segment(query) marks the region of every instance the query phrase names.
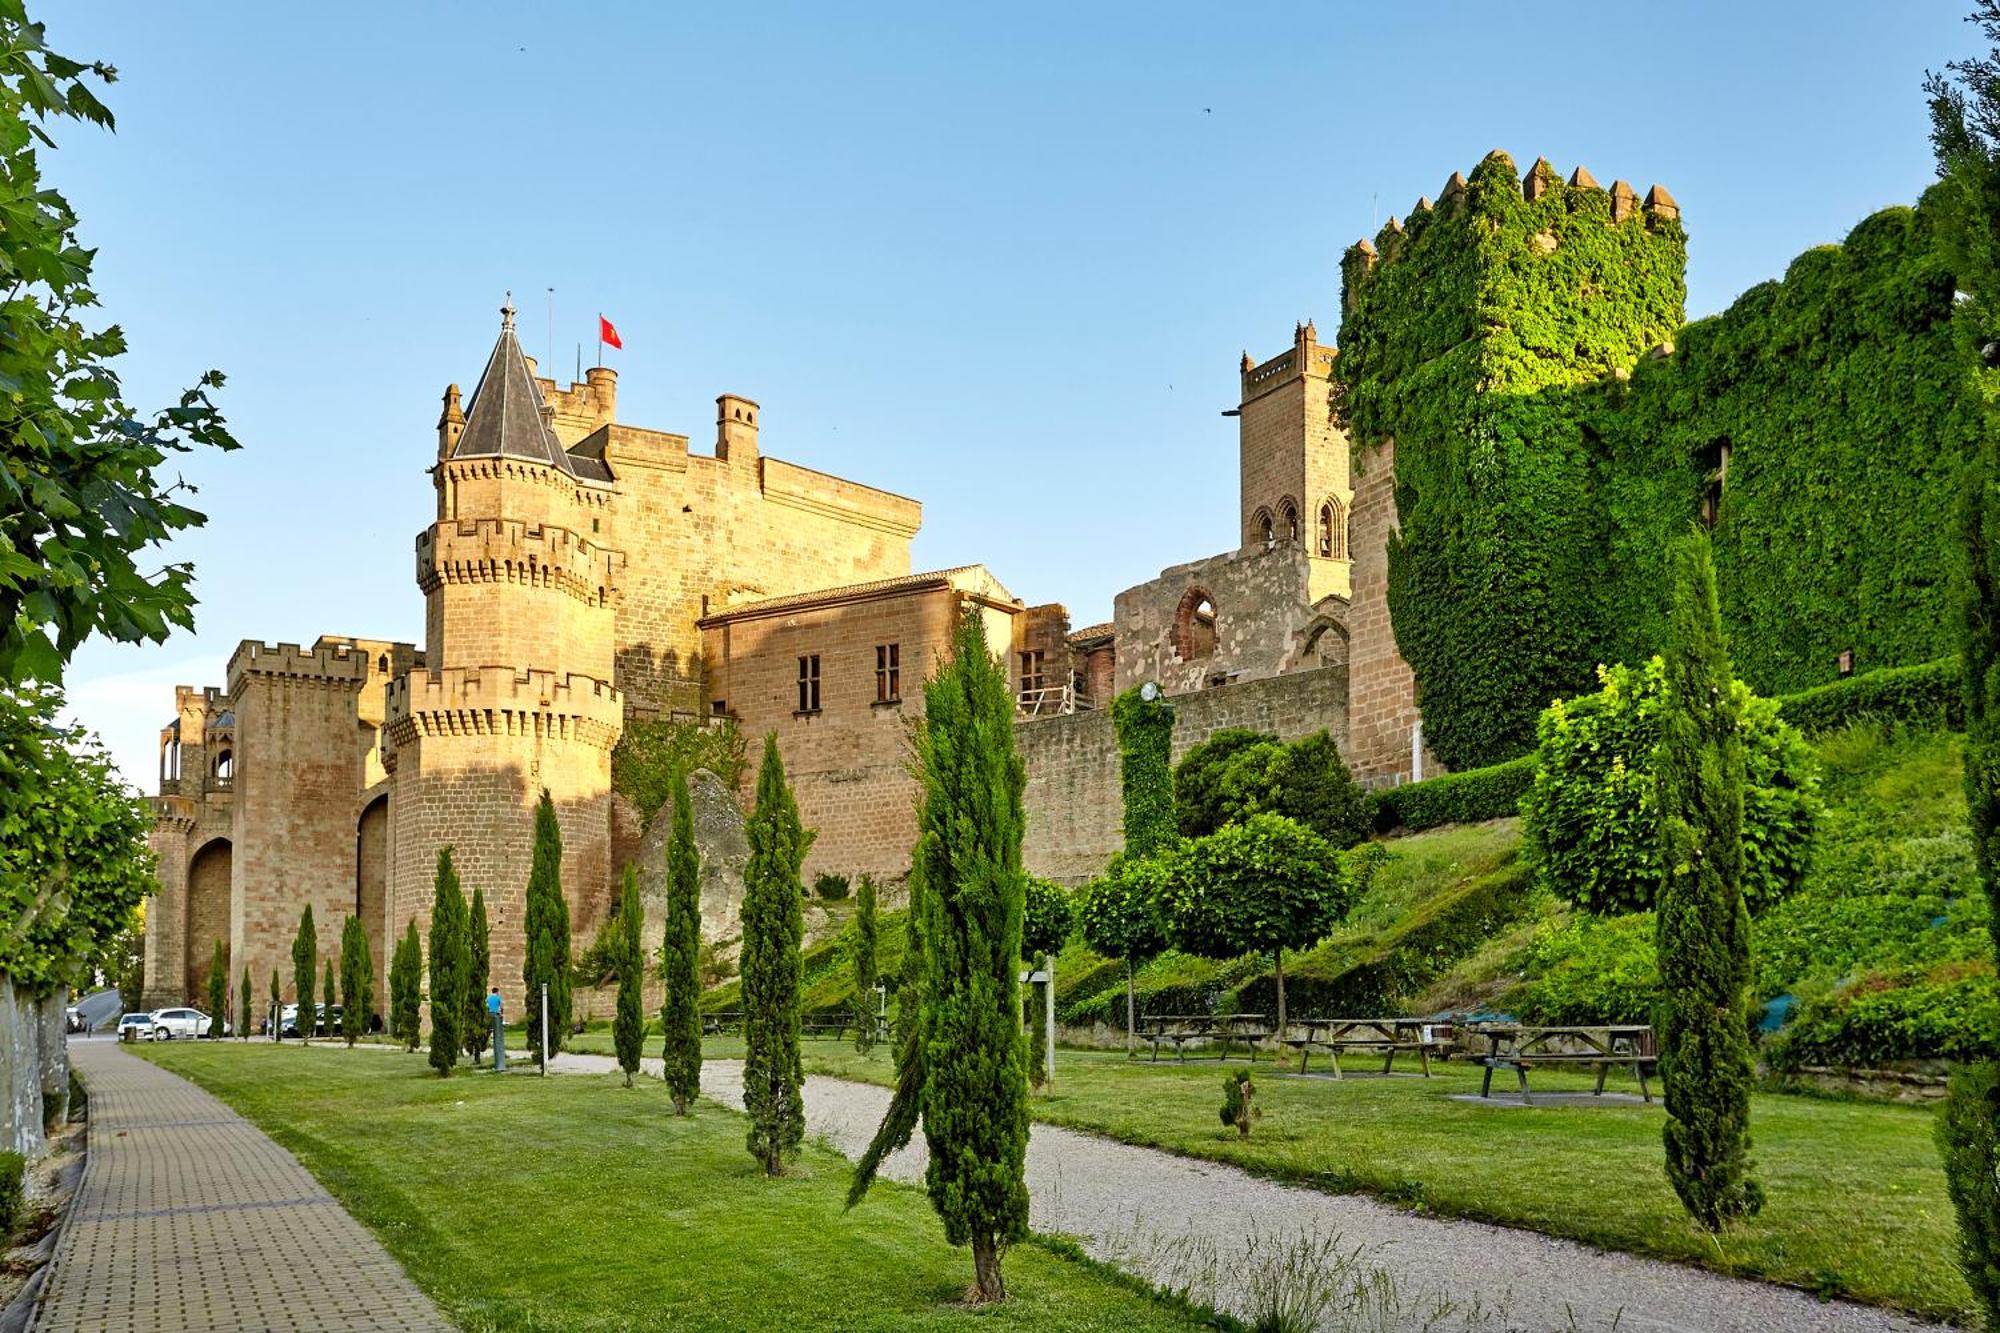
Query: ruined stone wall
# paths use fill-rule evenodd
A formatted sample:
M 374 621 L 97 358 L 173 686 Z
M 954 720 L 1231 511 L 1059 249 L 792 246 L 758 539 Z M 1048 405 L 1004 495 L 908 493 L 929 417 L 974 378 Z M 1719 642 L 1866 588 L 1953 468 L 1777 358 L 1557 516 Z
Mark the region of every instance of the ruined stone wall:
M 1070 884 L 1079 884 L 1101 873 L 1110 856 L 1122 848 L 1122 801 L 1117 741 L 1109 712 L 1095 711 L 1023 722 L 1016 725 L 1016 740 L 1025 762 L 1027 825 L 1023 856 L 1029 872 Z M 1208 689 L 1171 698 L 1176 713 L 1170 753 L 1175 762 L 1194 745 L 1226 727 L 1250 728 L 1293 740 L 1325 728 L 1347 754 L 1347 670 L 1333 666 Z
M 357 699 L 374 665 L 363 652 L 344 645 L 305 650 L 290 644 L 267 645 L 246 641 L 230 659 L 228 677 L 236 740 L 229 959 L 235 976 L 247 961 L 254 978 L 267 979 L 273 966 L 289 978 L 291 941 L 304 905 L 311 903 L 323 956 L 336 950 L 341 922 L 355 910 L 356 803 L 364 778 Z
M 1170 695 L 1199 690 L 1216 680 L 1246 680 L 1281 674 L 1296 663 L 1312 621 L 1309 561 L 1301 545 L 1281 541 L 1268 550 L 1259 546 L 1170 567 L 1156 579 L 1121 592 L 1115 599 L 1117 693 L 1147 680 L 1158 681 Z M 1192 601 L 1205 594 L 1214 608 L 1214 649 L 1191 658 L 1184 653 Z
M 1297 326 L 1293 347 L 1259 365 L 1243 365 L 1239 429 L 1241 541 L 1246 550 L 1265 544 L 1266 521 L 1276 542 L 1294 542 L 1304 548 L 1310 561 L 1309 602 L 1350 593 L 1350 574 L 1346 535 L 1347 515 L 1353 504 L 1347 441 L 1332 412 L 1334 348 L 1318 344 L 1313 324 Z M 1322 537 L 1321 511 L 1327 511 L 1327 532 Z

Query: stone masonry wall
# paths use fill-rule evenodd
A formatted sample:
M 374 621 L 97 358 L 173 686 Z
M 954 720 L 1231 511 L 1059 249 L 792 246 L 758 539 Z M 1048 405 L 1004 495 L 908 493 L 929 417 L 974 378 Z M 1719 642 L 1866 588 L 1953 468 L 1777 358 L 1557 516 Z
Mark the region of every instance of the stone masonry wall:
M 1302 544 L 1279 540 L 1271 549 L 1254 547 L 1168 568 L 1156 579 L 1121 592 L 1114 601 L 1116 693 L 1148 680 L 1156 680 L 1170 695 L 1200 690 L 1219 675 L 1246 680 L 1278 675 L 1293 661 L 1312 616 L 1309 597 L 1310 565 Z M 1177 623 L 1196 594 L 1207 594 L 1215 613 L 1215 648 L 1206 655 L 1184 659 L 1177 643 Z
M 1413 732 L 1420 722 L 1413 675 L 1397 648 L 1387 600 L 1387 545 L 1399 526 L 1395 506 L 1395 457 L 1393 440 L 1373 447 L 1355 447 L 1355 500 L 1351 533 L 1354 595 L 1347 611 L 1350 668 L 1354 685 L 1349 718 L 1351 746 L 1342 747 L 1357 780 L 1368 786 L 1394 785 L 1412 779 L 1411 744 Z M 1431 775 L 1443 771 L 1426 755 L 1424 772 Z
M 1108 711 L 1018 722 L 1015 738 L 1025 761 L 1027 824 L 1023 858 L 1029 871 L 1068 884 L 1080 884 L 1101 873 L 1110 857 L 1122 847 L 1122 794 L 1115 732 Z M 1334 666 L 1213 688 L 1171 698 L 1176 713 L 1170 753 L 1175 762 L 1189 749 L 1225 727 L 1252 728 L 1292 740 L 1326 728 L 1347 753 L 1347 668 Z
M 741 795 L 748 810 L 764 733 L 775 731 L 805 825 L 818 831 L 804 868 L 807 884 L 820 871 L 898 880 L 905 874 L 916 828 L 917 785 L 908 773 L 910 727 L 923 713 L 923 685 L 951 631 L 959 595 L 948 587 L 931 586 L 862 601 L 801 608 L 790 612 L 731 621 L 708 631 L 713 696 L 737 716 L 751 746 Z M 900 692 L 895 702 L 877 700 L 876 647 L 893 643 L 899 648 Z M 798 710 L 798 658 L 810 654 L 820 659 L 820 711 L 812 715 Z

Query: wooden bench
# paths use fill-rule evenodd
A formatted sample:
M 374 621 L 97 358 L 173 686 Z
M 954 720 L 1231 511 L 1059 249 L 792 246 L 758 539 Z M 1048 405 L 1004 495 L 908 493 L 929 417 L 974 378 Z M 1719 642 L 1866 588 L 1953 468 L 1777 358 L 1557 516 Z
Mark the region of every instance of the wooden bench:
M 1249 1061 L 1255 1062 L 1257 1044 L 1273 1035 L 1263 1014 L 1231 1014 L 1227 1015 L 1150 1015 L 1142 1019 L 1140 1035 L 1151 1044 L 1153 1061 L 1157 1062 L 1161 1042 L 1171 1042 L 1175 1047 L 1178 1061 L 1184 1063 L 1186 1046 L 1192 1042 L 1219 1043 L 1219 1057 L 1226 1062 L 1230 1043 L 1237 1042 L 1244 1044 Z
M 1326 1054 L 1336 1080 L 1343 1076 L 1339 1058 L 1343 1052 L 1364 1052 L 1383 1056 L 1383 1074 L 1391 1073 L 1398 1053 L 1413 1051 L 1418 1055 L 1423 1076 L 1430 1077 L 1430 1058 L 1434 1053 L 1442 1057 L 1449 1051 L 1451 1027 L 1449 1023 L 1404 1018 L 1372 1019 L 1309 1018 L 1288 1024 L 1288 1033 L 1280 1040 L 1300 1053 L 1300 1073 L 1306 1072 L 1311 1052 L 1318 1050 Z
M 1613 1068 L 1631 1068 L 1640 1085 L 1643 1100 L 1652 1102 L 1648 1077 L 1657 1071 L 1657 1050 L 1652 1029 L 1647 1025 L 1567 1026 L 1533 1027 L 1511 1024 L 1478 1024 L 1472 1029 L 1475 1036 L 1489 1042 L 1488 1053 L 1476 1059 L 1485 1069 L 1480 1096 L 1488 1098 L 1495 1069 L 1515 1070 L 1523 1103 L 1532 1104 L 1527 1072 L 1540 1067 L 1594 1069 L 1596 1077 L 1593 1095 L 1602 1096 L 1609 1071 Z

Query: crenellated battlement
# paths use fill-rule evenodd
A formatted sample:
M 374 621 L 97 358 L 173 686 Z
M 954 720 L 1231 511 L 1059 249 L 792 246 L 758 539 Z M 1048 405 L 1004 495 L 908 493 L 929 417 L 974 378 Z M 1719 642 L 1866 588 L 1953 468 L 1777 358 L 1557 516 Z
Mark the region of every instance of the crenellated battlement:
M 1396 262 L 1435 218 L 1458 216 L 1468 209 L 1496 212 L 1508 204 L 1563 205 L 1573 214 L 1599 210 L 1613 225 L 1637 220 L 1650 230 L 1681 218 L 1678 203 L 1664 186 L 1653 184 L 1642 199 L 1628 182 L 1616 179 L 1607 191 L 1586 168 L 1576 167 L 1566 181 L 1546 159 L 1538 157 L 1517 179 L 1513 157 L 1497 149 L 1476 167 L 1470 179 L 1455 170 L 1446 181 L 1434 206 L 1428 197 L 1420 197 L 1404 219 L 1392 215 L 1372 239 L 1361 239 L 1348 249 L 1341 267 L 1351 294 L 1367 281 L 1378 266 Z M 1504 183 L 1509 199 L 1492 193 Z
M 604 606 L 615 596 L 626 559 L 623 552 L 591 542 L 586 537 L 560 526 L 499 518 L 445 520 L 418 534 L 415 544 L 417 584 L 427 596 L 446 584 L 503 583 L 558 590 L 590 606 Z
M 1315 324 L 1310 320 L 1295 325 L 1295 342 L 1290 349 L 1260 364 L 1252 364 L 1247 352 L 1243 355 L 1241 376 L 1242 401 L 1246 402 L 1276 386 L 1302 374 L 1325 378 L 1330 377 L 1337 353 L 1333 346 L 1318 344 Z
M 309 649 L 293 643 L 268 644 L 244 639 L 230 658 L 226 672 L 227 688 L 230 695 L 236 694 L 243 679 L 252 676 L 276 677 L 321 682 L 359 689 L 369 676 L 370 662 L 366 653 L 348 645 L 322 644 Z
M 394 680 L 388 685 L 386 725 L 393 744 L 404 745 L 421 738 L 490 736 L 572 741 L 609 750 L 623 730 L 624 695 L 609 683 L 586 676 L 497 666 L 418 672 Z

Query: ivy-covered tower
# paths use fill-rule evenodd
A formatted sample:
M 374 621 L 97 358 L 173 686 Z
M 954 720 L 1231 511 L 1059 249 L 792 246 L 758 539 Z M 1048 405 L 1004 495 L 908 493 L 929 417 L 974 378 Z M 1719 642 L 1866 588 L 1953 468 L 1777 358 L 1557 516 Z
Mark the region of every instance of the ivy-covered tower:
M 1674 199 L 1658 185 L 1641 198 L 1622 180 L 1605 189 L 1580 167 L 1566 181 L 1543 159 L 1518 176 L 1512 158 L 1496 150 L 1466 178 L 1454 172 L 1434 206 L 1427 198 L 1344 256 L 1336 404 L 1352 435 L 1355 475 L 1355 611 L 1385 596 L 1395 643 L 1414 676 L 1423 744 L 1445 764 L 1458 769 L 1507 759 L 1531 746 L 1536 715 L 1553 697 L 1588 689 L 1607 639 L 1607 516 L 1594 495 L 1601 448 L 1588 424 L 1589 406 L 1651 350 L 1668 343 L 1684 319 L 1686 240 Z M 1377 531 L 1387 552 L 1379 586 L 1370 586 L 1360 544 Z M 1351 653 L 1357 662 L 1373 650 L 1357 638 Z M 1394 513 L 1363 514 L 1371 498 Z

